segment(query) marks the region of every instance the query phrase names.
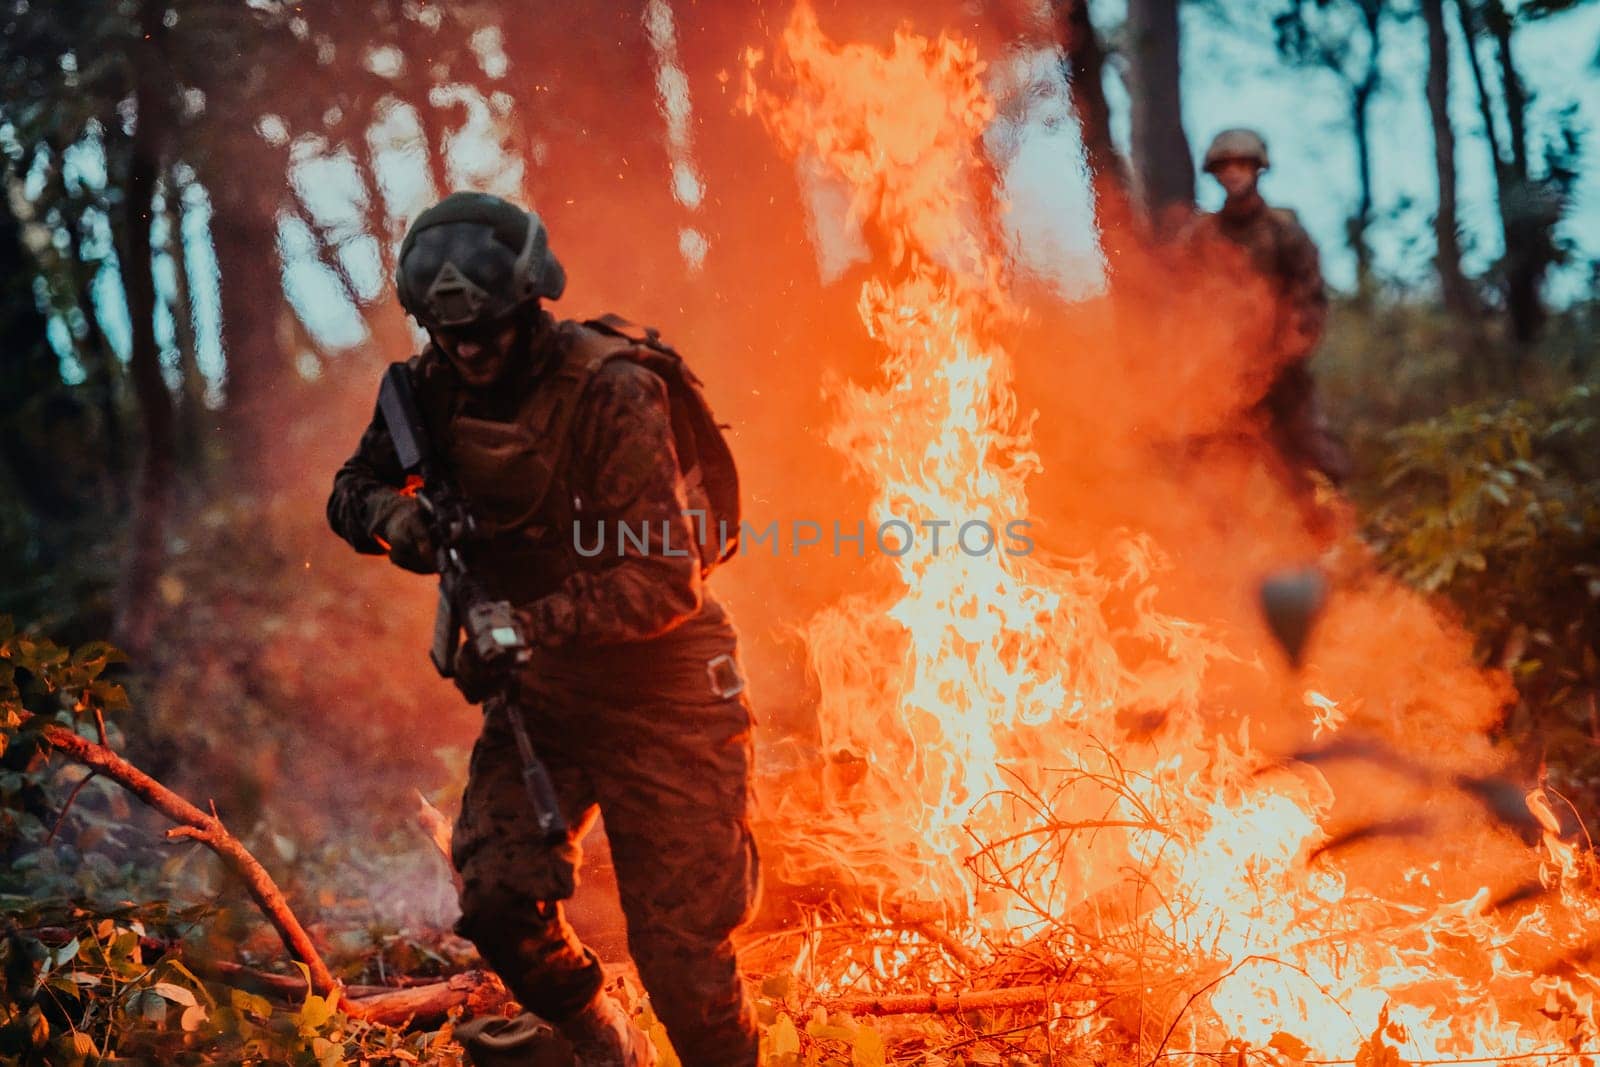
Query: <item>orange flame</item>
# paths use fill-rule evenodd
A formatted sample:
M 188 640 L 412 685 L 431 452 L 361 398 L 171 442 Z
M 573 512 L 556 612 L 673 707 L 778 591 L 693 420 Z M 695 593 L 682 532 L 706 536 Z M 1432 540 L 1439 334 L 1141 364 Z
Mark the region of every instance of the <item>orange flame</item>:
M 819 727 L 828 763 L 818 792 L 773 798 L 778 823 L 796 828 L 779 861 L 786 881 L 858 885 L 862 904 L 882 915 L 939 916 L 968 956 L 1045 942 L 1096 961 L 1147 1055 L 1180 1049 L 1258 1051 L 1270 1060 L 1355 1060 L 1392 1046 L 1407 1060 L 1535 1056 L 1595 1047 L 1595 978 L 1571 952 L 1598 913 L 1585 856 L 1565 842 L 1545 794 L 1529 794 L 1527 807 L 1544 832 L 1546 862 L 1434 784 L 1492 758 L 1475 731 L 1491 718 L 1504 684 L 1473 670 L 1465 643 L 1408 593 L 1373 575 L 1336 597 L 1307 676 L 1316 686 L 1286 701 L 1287 681 L 1262 663 L 1242 626 L 1202 625 L 1162 609 L 1157 577 L 1172 570 L 1169 554 L 1150 533 L 1117 532 L 1081 556 L 950 551 L 933 553 L 924 540 L 889 561 L 882 594 L 857 593 L 811 620 L 806 634 L 820 690 Z M 859 297 L 862 323 L 882 348 L 881 382 L 841 386 L 830 444 L 846 452 L 874 492 L 870 521 L 979 520 L 996 529 L 1030 516 L 1028 486 L 1041 467 L 1013 387 L 1012 359 L 998 340 L 1018 319 L 1004 261 L 986 236 L 986 167 L 979 140 L 995 113 L 975 47 L 947 35 L 931 40 L 902 29 L 888 50 L 828 41 L 809 7 L 798 7 L 781 39 L 772 90 L 757 81 L 763 54 L 747 52 L 744 103 L 806 172 L 837 183 L 876 258 Z M 1419 813 L 1351 848 L 1330 830 L 1343 797 L 1331 768 L 1268 756 L 1260 734 L 1341 740 L 1360 722 L 1396 749 L 1395 769 L 1367 768 L 1387 807 Z M 815 978 L 818 992 L 893 983 L 910 957 L 898 949 Z M 1508 875 L 1557 889 L 1495 908 L 1489 888 Z M 1448 758 L 1436 753 L 1438 730 L 1461 730 L 1472 740 Z

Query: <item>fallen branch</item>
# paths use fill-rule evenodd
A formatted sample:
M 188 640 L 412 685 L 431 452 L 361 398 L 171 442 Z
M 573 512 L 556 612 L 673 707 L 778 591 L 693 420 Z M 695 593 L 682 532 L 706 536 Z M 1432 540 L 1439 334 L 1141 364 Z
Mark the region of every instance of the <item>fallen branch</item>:
M 468 1005 L 468 1015 L 501 1014 L 513 998 L 495 974 L 475 968 L 433 981 L 425 980 L 402 986 L 352 985 L 342 988 L 344 1010 L 369 1021 L 395 1026 L 443 1021 L 453 1007 Z M 261 971 L 236 962 L 186 955 L 180 945 L 147 935 L 139 939 L 140 949 L 153 956 L 175 955 L 198 977 L 293 1003 L 302 1001 L 310 988 L 302 977 Z M 41 927 L 30 931 L 32 936 L 45 944 L 59 947 L 78 935 L 69 927 Z
M 350 986 L 343 989 L 342 1009 L 365 1020 L 390 1026 L 423 1025 L 440 1022 L 457 1006 L 467 1005 L 467 1015 L 501 1014 L 512 995 L 493 973 L 473 968 L 434 982 L 403 986 Z M 298 977 L 265 973 L 229 961 L 190 962 L 189 967 L 201 976 L 295 1002 L 304 999 L 308 985 Z
M 343 996 L 341 984 L 335 980 L 310 937 L 291 910 L 283 894 L 260 862 L 226 829 L 214 809 L 207 814 L 102 744 L 97 743 L 56 722 L 42 724 L 38 736 L 51 748 L 118 783 L 148 805 L 179 824 L 165 832 L 169 839 L 189 838 L 207 846 L 242 881 L 255 903 L 278 933 L 287 950 L 307 967 L 312 987 L 321 996 Z M 359 1014 L 344 997 L 351 1014 Z
M 961 1012 L 1022 1007 L 1048 1002 L 1098 999 L 1104 992 L 1087 986 L 1071 984 L 1026 986 L 950 994 L 919 994 L 849 997 L 828 1002 L 829 1009 L 857 1015 L 937 1014 L 956 1014 Z
M 445 981 L 389 990 L 345 1001 L 345 1010 L 367 1020 L 393 1026 L 441 1021 L 457 1006 L 466 1005 L 466 1017 L 504 1013 L 504 1008 L 512 999 L 508 990 L 492 972 L 476 969 L 453 975 Z
M 493 973 L 473 968 L 440 980 L 396 986 L 352 985 L 344 988 L 344 1009 L 368 1021 L 394 1026 L 410 1023 L 423 1024 L 444 1020 L 452 1008 L 470 1004 L 469 1014 L 499 1014 L 512 997 Z M 271 974 L 226 961 L 203 961 L 198 959 L 185 961 L 196 974 L 236 987 L 271 995 L 293 1002 L 303 999 L 309 988 L 299 976 Z

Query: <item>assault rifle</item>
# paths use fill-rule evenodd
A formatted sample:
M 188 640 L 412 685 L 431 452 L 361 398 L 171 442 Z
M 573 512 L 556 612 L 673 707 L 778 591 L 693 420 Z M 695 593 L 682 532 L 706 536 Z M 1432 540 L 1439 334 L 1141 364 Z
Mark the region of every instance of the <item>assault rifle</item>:
M 479 532 L 465 498 L 457 491 L 432 447 L 418 409 L 406 363 L 394 363 L 385 372 L 380 389 L 379 408 L 405 475 L 421 480 L 415 494 L 427 515 L 440 583 L 430 658 L 441 676 L 454 678 L 463 638 L 493 681 L 493 691 L 484 702 L 485 714 L 504 709 L 523 763 L 523 778 L 540 836 L 548 844 L 563 844 L 569 831 L 548 772 L 534 750 L 519 711 L 511 706 L 510 691 L 513 670 L 531 660 L 532 648 L 509 601 L 494 598 L 476 581 L 464 560 Z

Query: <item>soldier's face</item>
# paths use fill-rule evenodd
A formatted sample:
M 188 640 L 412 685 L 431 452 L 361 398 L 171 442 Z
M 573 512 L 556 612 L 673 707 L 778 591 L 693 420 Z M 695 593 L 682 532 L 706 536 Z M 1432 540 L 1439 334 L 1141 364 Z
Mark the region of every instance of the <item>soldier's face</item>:
M 441 329 L 433 331 L 434 340 L 444 352 L 459 376 L 468 387 L 477 388 L 491 386 L 501 378 L 510 360 L 517 331 L 516 323 L 507 323 L 494 332 L 484 331 L 456 331 Z
M 1256 163 L 1246 160 L 1231 159 L 1223 161 L 1214 167 L 1212 173 L 1230 199 L 1247 193 L 1256 186 L 1260 170 Z

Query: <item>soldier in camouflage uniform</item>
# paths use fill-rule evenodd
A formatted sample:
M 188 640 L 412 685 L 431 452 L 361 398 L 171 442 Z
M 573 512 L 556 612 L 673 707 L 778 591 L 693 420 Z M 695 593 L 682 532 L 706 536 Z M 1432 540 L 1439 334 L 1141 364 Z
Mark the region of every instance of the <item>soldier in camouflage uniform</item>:
M 1261 321 L 1241 330 L 1244 348 L 1270 368 L 1271 384 L 1256 409 L 1276 450 L 1291 469 L 1292 480 L 1301 484 L 1306 470 L 1318 471 L 1337 485 L 1347 474 L 1348 462 L 1342 446 L 1327 425 L 1317 403 L 1308 362 L 1325 329 L 1328 303 L 1317 247 L 1292 210 L 1270 207 L 1257 189 L 1259 174 L 1269 166 L 1267 147 L 1258 133 L 1232 128 L 1216 135 L 1204 158 L 1203 169 L 1222 185 L 1227 195 L 1220 211 L 1200 216 L 1185 232 L 1182 244 L 1204 261 L 1207 272 L 1265 281 L 1272 304 Z
M 461 877 L 459 933 L 471 940 L 521 1003 L 572 1041 L 581 1064 L 650 1064 L 654 1052 L 602 989 L 602 966 L 565 921 L 560 901 L 572 893 L 582 834 L 603 810 L 633 959 L 677 1053 L 690 1067 L 750 1067 L 757 1060 L 757 1032 L 729 937 L 751 914 L 757 890 L 757 855 L 748 824 L 752 717 L 737 664 L 735 628 L 703 580 L 691 516 L 697 493 L 678 466 L 667 388 L 661 378 L 630 358 L 592 365 L 566 419 L 542 406 L 593 346 L 590 327 L 553 318 L 538 302 L 560 296 L 565 280 L 537 217 L 493 196 L 457 193 L 419 216 L 401 248 L 398 289 L 403 304 L 430 333 L 432 344 L 409 362 L 422 419 L 481 527 L 469 566 L 492 595 L 510 600 L 535 649 L 533 662 L 514 677 L 511 702 L 487 717 L 474 750 L 451 851 Z M 327 507 L 330 524 L 361 553 L 381 553 L 408 570 L 431 572 L 435 551 L 419 501 L 402 491 L 403 474 L 383 420 L 377 414 L 338 475 Z M 548 848 L 533 831 L 519 756 L 506 715 L 520 715 L 549 772 L 571 830 L 565 843 Z M 457 679 L 471 700 L 481 696 L 481 667 L 464 654 Z M 603 528 L 617 540 L 592 557 L 581 554 Z M 623 524 L 646 532 L 643 546 L 615 532 Z M 550 425 L 570 428 L 552 441 Z M 592 532 L 575 539 L 574 522 Z

